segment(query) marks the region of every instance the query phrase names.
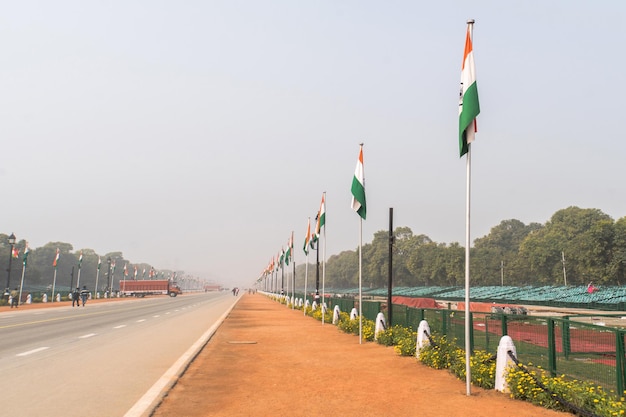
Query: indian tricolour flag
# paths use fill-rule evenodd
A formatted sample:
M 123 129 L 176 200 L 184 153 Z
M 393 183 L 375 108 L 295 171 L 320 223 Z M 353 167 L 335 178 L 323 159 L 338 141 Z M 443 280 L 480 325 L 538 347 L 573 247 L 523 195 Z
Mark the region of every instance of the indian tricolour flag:
M 321 228 L 325 226 L 325 199 L 324 194 L 323 194 L 316 220 L 315 238 L 316 242 L 318 240 L 320 236 Z
M 57 248 L 56 253 L 56 255 L 53 262 L 53 266 L 55 269 L 58 265 L 58 262 L 60 257 L 60 253 L 59 248 Z
M 471 29 L 473 21 L 468 22 L 462 69 L 459 110 L 459 138 L 460 156 L 464 155 L 468 152 L 470 143 L 474 141 L 475 133 L 477 131 L 476 118 L 480 112 L 475 70 Z
M 311 237 L 310 228 L 310 219 L 309 217 L 307 225 L 307 229 L 304 242 L 303 249 L 304 252 L 307 256 L 309 252 L 309 246 Z
M 357 212 L 364 221 L 366 217 L 366 203 L 364 183 L 363 151 L 363 146 L 361 143 L 359 155 L 351 187 L 352 197 L 352 209 Z

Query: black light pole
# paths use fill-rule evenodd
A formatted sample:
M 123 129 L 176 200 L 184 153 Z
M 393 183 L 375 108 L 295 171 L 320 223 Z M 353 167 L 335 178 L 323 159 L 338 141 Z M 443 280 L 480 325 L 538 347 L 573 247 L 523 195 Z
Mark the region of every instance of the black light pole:
M 319 257 L 319 239 L 317 239 L 316 244 L 316 286 L 315 297 L 314 297 L 318 304 L 320 303 L 319 286 L 319 264 L 320 266 Z
M 16 240 L 14 233 L 13 233 L 8 237 L 8 242 L 10 245 L 9 261 L 7 271 L 7 282 L 6 284 L 5 297 L 6 295 L 8 300 L 8 298 L 10 290 L 10 282 L 11 266 L 13 254 L 14 247 Z
M 72 266 L 71 276 L 70 285 L 70 292 L 73 292 L 73 286 L 74 270 L 74 266 Z

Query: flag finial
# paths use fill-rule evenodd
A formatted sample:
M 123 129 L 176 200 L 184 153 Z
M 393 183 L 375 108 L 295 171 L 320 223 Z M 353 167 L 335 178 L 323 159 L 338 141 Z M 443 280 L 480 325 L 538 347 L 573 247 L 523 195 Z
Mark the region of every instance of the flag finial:
M 467 24 L 474 24 L 475 22 L 475 20 L 473 19 L 468 19 L 467 22 Z

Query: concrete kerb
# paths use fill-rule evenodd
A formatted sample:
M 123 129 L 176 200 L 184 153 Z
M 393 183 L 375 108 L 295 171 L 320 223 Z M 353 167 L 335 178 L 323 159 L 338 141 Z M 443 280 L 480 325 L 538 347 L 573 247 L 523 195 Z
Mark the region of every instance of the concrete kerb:
M 165 396 L 176 384 L 178 380 L 205 346 L 231 312 L 241 297 L 237 297 L 233 303 L 221 317 L 184 353 L 126 413 L 123 417 L 147 417 L 151 415 L 161 402 Z

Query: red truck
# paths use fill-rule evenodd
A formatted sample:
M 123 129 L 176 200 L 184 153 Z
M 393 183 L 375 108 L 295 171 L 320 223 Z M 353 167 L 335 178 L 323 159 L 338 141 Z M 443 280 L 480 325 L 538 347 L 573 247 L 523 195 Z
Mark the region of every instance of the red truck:
M 181 289 L 174 283 L 168 280 L 123 280 L 119 282 L 120 286 L 120 293 L 125 296 L 143 297 L 147 295 L 169 295 L 170 297 L 174 297 L 182 293 Z

